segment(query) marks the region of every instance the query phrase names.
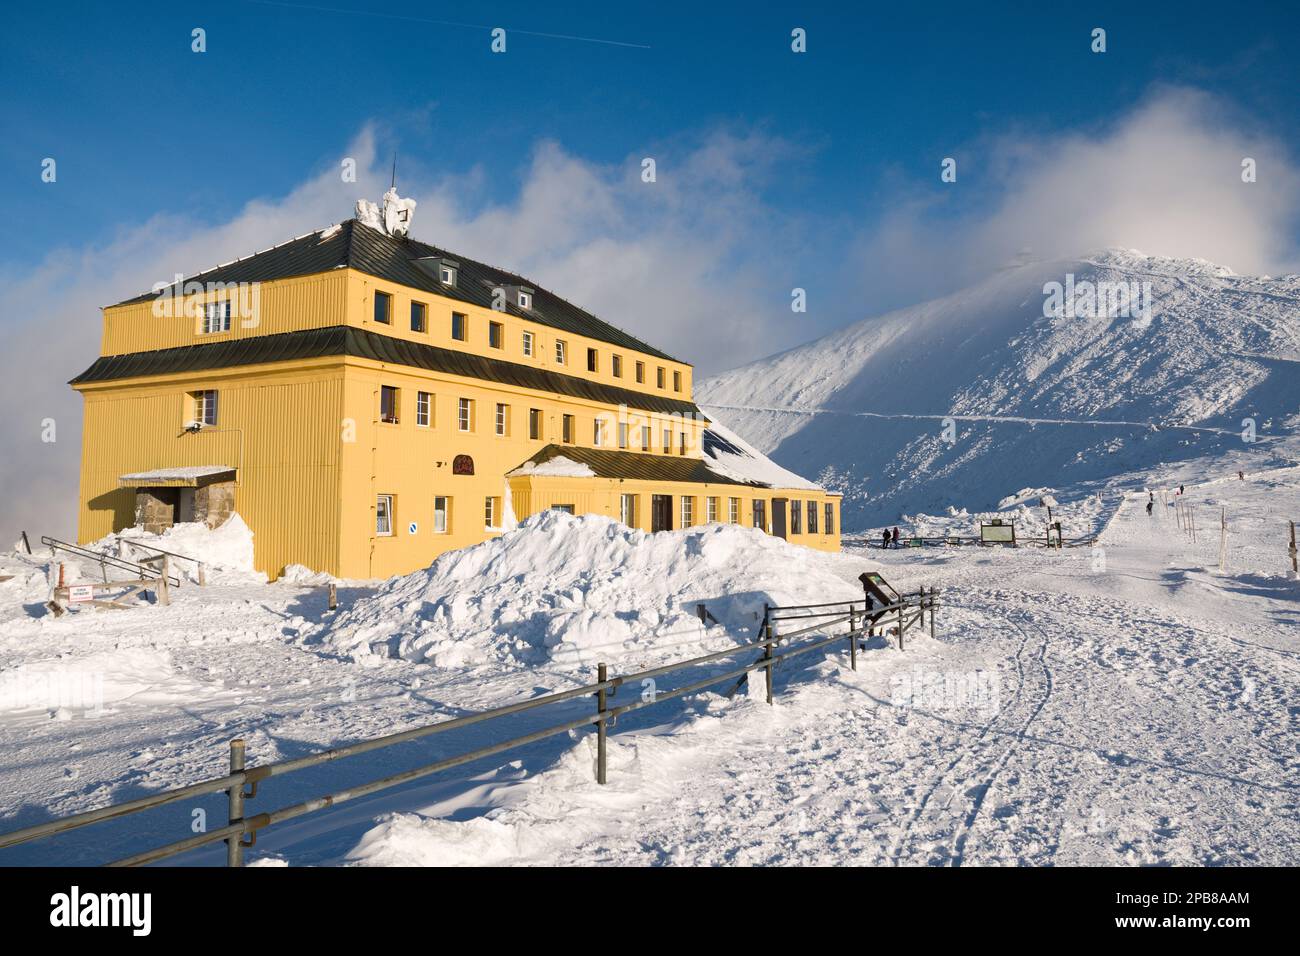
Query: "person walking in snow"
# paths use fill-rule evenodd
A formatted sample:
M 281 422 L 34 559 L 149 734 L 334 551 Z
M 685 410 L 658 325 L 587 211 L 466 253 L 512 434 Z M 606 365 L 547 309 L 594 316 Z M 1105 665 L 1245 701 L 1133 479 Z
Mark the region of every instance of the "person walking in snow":
M 891 539 L 889 529 L 882 530 L 882 549 L 889 549 L 890 539 Z
M 1152 515 L 1153 507 L 1153 500 L 1149 500 L 1146 506 L 1146 511 L 1149 517 Z
M 900 533 L 898 527 L 893 527 L 892 537 L 893 547 L 896 549 L 900 547 Z

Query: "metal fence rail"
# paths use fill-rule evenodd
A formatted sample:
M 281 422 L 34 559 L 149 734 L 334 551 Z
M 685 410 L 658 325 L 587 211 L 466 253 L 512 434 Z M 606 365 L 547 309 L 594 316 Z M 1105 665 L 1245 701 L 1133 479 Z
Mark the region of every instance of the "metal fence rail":
M 127 572 L 142 580 L 159 577 L 159 568 L 151 565 L 160 563 L 148 558 L 144 563 L 133 562 L 107 553 L 94 551 L 86 548 L 46 536 L 42 536 L 39 541 L 50 548 L 52 555 L 62 551 L 76 557 L 98 564 L 105 582 L 108 583 L 107 568 Z M 166 577 L 169 586 L 181 587 L 181 579 L 167 572 Z
M 594 725 L 597 733 L 597 783 L 606 783 L 608 726 L 620 716 L 689 695 L 732 680 L 739 682 L 755 671 L 764 671 L 767 703 L 773 703 L 773 671 L 784 661 L 847 641 L 852 669 L 856 670 L 859 639 L 896 621 L 899 649 L 906 629 L 929 615 L 932 635 L 938 595 L 934 588 L 901 595 L 897 602 L 882 606 L 863 599 L 797 607 L 766 606 L 758 640 L 691 659 L 610 678 L 606 663 L 599 663 L 596 683 L 291 759 L 253 767 L 245 767 L 245 743 L 237 738 L 230 743 L 230 771 L 228 775 L 0 834 L 0 850 L 109 820 L 118 819 L 190 798 L 226 792 L 229 806 L 228 825 L 115 861 L 109 866 L 131 866 L 151 863 L 224 840 L 227 846 L 227 866 L 242 866 L 244 849 L 254 845 L 258 833 L 268 827 L 537 741 Z M 596 697 L 595 712 L 370 782 L 265 813 L 246 816 L 245 801 L 257 797 L 262 781 L 349 757 L 583 697 Z M 688 681 L 685 685 L 619 706 L 609 706 L 621 686 L 758 652 L 762 655 L 743 665 Z M 816 618 L 820 622 L 779 634 L 781 622 Z M 791 640 L 848 624 L 842 632 L 790 645 Z M 789 649 L 775 652 L 785 642 Z

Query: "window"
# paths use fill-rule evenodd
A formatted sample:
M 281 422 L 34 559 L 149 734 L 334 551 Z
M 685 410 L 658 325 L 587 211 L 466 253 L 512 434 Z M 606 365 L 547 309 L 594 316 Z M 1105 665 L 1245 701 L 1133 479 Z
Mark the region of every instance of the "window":
M 484 517 L 486 530 L 494 530 L 500 527 L 500 515 L 501 511 L 500 504 L 501 499 L 496 497 L 488 496 L 485 499 L 485 506 Z
M 497 403 L 495 411 L 495 433 L 499 436 L 506 436 L 509 432 L 509 405 L 502 403 Z
M 521 309 L 530 309 L 532 298 L 530 293 L 523 291 L 519 291 L 518 296 L 518 304 Z
M 817 503 L 813 501 L 807 501 L 807 529 L 809 534 L 818 534 L 818 526 Z
M 618 447 L 625 450 L 628 446 L 628 424 L 621 421 L 618 425 Z
M 432 416 L 432 396 L 430 392 L 418 391 L 417 396 L 416 421 L 417 426 L 427 427 L 431 424 Z
M 687 433 L 684 431 L 679 433 L 679 454 L 683 456 L 687 454 Z
M 605 431 L 604 427 L 605 423 L 601 417 L 597 416 L 594 421 L 594 437 L 593 442 L 596 447 L 601 447 L 604 443 L 604 439 Z
M 381 494 L 377 496 L 376 511 L 376 536 L 391 536 L 393 532 L 393 495 Z
M 620 504 L 620 515 L 622 523 L 631 528 L 637 527 L 637 496 L 632 494 L 622 494 Z
M 534 336 L 532 332 L 526 331 L 522 333 L 522 349 L 524 357 L 532 357 L 534 354 Z
M 791 501 L 790 506 L 790 527 L 789 529 L 791 534 L 800 534 L 802 530 L 801 509 L 799 501 Z
M 673 388 L 675 392 L 680 392 L 682 388 L 682 379 L 681 372 L 675 370 L 673 373 Z
M 217 422 L 218 393 L 214 390 L 203 390 L 190 393 L 193 414 L 191 421 L 206 426 L 215 426 Z
M 706 497 L 706 521 L 710 523 L 714 523 L 718 521 L 718 511 L 719 499 L 716 497 Z
M 683 495 L 680 500 L 681 502 L 681 527 L 685 528 L 689 526 L 693 523 L 693 507 L 694 497 Z
M 541 440 L 543 436 L 543 425 L 542 410 L 533 408 L 529 410 L 529 438 L 532 440 Z
M 500 349 L 504 347 L 504 327 L 502 323 L 494 322 L 490 322 L 489 327 L 489 345 L 493 348 Z
M 641 361 L 635 361 L 635 382 L 642 384 L 645 382 L 645 364 Z
M 564 414 L 562 421 L 562 439 L 565 444 L 573 444 L 575 439 L 575 416 L 568 414 Z
M 672 435 L 671 428 L 664 428 L 662 436 L 663 440 L 663 453 L 667 454 L 671 453 L 671 437 Z
M 203 312 L 200 325 L 200 334 L 230 331 L 231 307 L 231 301 L 226 301 L 206 303 L 203 308 Z
M 740 503 L 740 499 L 735 497 L 728 498 L 728 522 L 734 524 L 738 523 L 739 519 Z
M 426 306 L 423 302 L 411 302 L 410 325 L 411 331 L 422 333 L 426 331 Z
M 376 291 L 374 295 L 374 321 L 378 323 L 387 324 L 391 324 L 391 312 L 392 298 L 389 294 Z
M 400 390 L 392 386 L 381 386 L 380 393 L 380 422 L 395 424 L 399 422 Z
M 657 387 L 661 389 L 665 388 L 665 376 L 666 372 L 664 367 L 657 367 Z
M 457 277 L 457 270 L 453 267 L 446 265 L 441 265 L 439 271 L 440 281 L 445 284 L 455 286 Z
M 458 429 L 463 432 L 470 432 L 473 428 L 473 400 L 462 398 L 458 402 Z
M 554 510 L 573 515 L 575 512 L 575 506 L 572 504 L 553 504 L 550 510 Z
M 646 452 L 651 451 L 651 430 L 650 426 L 642 426 L 641 431 L 641 449 Z
M 563 366 L 566 362 L 566 341 L 556 339 L 555 348 L 556 363 Z
M 445 496 L 435 496 L 434 503 L 433 532 L 439 534 L 447 533 L 449 529 L 450 508 L 450 498 Z
M 598 372 L 599 363 L 598 360 L 598 351 L 594 348 L 587 348 L 587 371 L 594 373 Z
M 453 312 L 451 316 L 451 334 L 453 339 L 459 341 L 467 341 L 467 316 L 464 314 Z
M 755 499 L 753 503 L 753 527 L 766 531 L 767 526 L 766 517 L 766 501 L 759 499 Z
M 611 371 L 613 376 L 620 378 L 622 377 L 622 357 L 618 355 L 613 355 L 611 358 Z
M 834 535 L 834 507 L 832 503 L 828 502 L 824 504 L 824 533 L 830 535 Z

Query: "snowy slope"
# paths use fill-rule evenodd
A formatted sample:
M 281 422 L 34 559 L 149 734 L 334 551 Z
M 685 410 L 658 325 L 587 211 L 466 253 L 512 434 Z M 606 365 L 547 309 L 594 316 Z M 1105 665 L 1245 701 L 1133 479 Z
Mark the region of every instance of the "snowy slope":
M 1114 249 L 1080 260 L 1027 263 L 1008 268 L 959 293 L 861 322 L 812 343 L 697 383 L 696 400 L 776 461 L 845 494 L 845 529 L 854 530 L 894 521 L 901 513 L 950 506 L 993 509 L 1001 498 L 1027 486 L 1075 492 L 1093 490 L 1118 474 L 1213 453 L 1237 452 L 1248 468 L 1287 460 L 1300 412 L 1300 275 L 1278 279 L 1243 277 L 1204 261 L 1162 259 Z M 1082 318 L 1045 308 L 1045 283 L 1064 283 L 1068 273 L 1076 283 L 1150 283 L 1150 321 L 1118 315 Z M 1245 416 L 1255 417 L 1261 441 L 1247 446 L 1239 436 Z M 943 417 L 956 418 L 955 442 L 943 441 Z

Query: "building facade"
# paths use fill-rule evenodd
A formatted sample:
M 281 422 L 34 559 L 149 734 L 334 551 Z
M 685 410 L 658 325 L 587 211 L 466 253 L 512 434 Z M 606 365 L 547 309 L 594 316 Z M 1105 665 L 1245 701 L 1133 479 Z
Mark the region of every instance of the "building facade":
M 85 399 L 78 539 L 85 543 L 138 523 L 155 532 L 177 521 L 202 520 L 214 526 L 236 511 L 254 530 L 256 566 L 275 578 L 292 563 L 350 578 L 384 577 L 427 566 L 439 553 L 477 543 L 544 508 L 603 514 L 651 532 L 718 521 L 750 525 L 817 549 L 839 549 L 839 498 L 779 468 L 707 418 L 692 401 L 692 368 L 516 275 L 447 253 L 384 227 L 353 219 L 105 309 L 101 356 L 71 383 Z

